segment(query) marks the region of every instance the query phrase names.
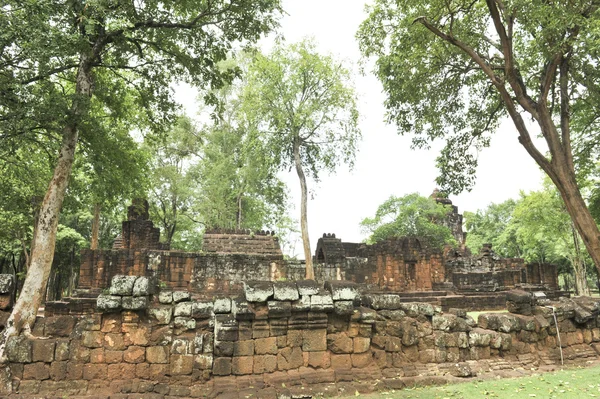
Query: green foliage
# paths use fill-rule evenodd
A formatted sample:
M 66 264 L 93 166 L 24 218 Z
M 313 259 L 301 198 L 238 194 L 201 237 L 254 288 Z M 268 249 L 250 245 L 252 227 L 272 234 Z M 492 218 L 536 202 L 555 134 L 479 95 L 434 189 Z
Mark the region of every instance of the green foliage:
M 434 139 L 446 139 L 446 146 L 437 161 L 444 191 L 457 192 L 473 187 L 479 149 L 489 145 L 491 135 L 507 115 L 507 104 L 512 102 L 516 114 L 526 109 L 539 124 L 546 109 L 555 122 L 561 117 L 561 92 L 570 109 L 556 127 L 570 124 L 575 151 L 576 169 L 583 174 L 588 167 L 590 157 L 598 157 L 598 131 L 600 100 L 597 95 L 600 78 L 597 66 L 600 61 L 597 36 L 600 31 L 600 12 L 594 1 L 556 2 L 534 2 L 523 0 L 492 2 L 457 0 L 408 0 L 400 2 L 389 0 L 377 0 L 367 7 L 368 17 L 361 25 L 357 34 L 362 54 L 376 59 L 375 72 L 382 84 L 386 95 L 387 120 L 398 126 L 399 133 L 413 133 L 415 147 L 427 147 Z M 490 7 L 499 12 L 499 23 L 509 32 L 510 47 L 495 27 Z M 561 90 L 557 70 L 560 62 L 566 71 L 567 90 Z M 549 133 L 544 131 L 544 137 L 551 141 Z M 564 142 L 566 153 L 571 149 Z
M 474 254 L 479 253 L 483 245 L 487 243 L 491 243 L 495 252 L 502 257 L 521 257 L 521 249 L 515 233 L 514 225 L 510 223 L 517 201 L 510 199 L 502 203 L 498 204 L 491 204 L 484 210 L 479 210 L 474 213 L 468 212 L 464 212 L 465 225 L 467 233 L 466 245 Z
M 365 218 L 361 223 L 362 230 L 370 235 L 366 243 L 374 243 L 394 237 L 417 237 L 425 239 L 425 243 L 437 248 L 441 248 L 445 245 L 457 245 L 450 229 L 442 224 L 450 209 L 431 198 L 424 197 L 415 192 L 401 197 L 392 196 L 378 207 L 376 214 L 373 218 Z
M 315 43 L 309 40 L 305 40 L 299 43 L 286 46 L 279 42 L 269 56 L 257 54 L 249 67 L 242 108 L 248 119 L 251 126 L 258 130 L 275 164 L 284 169 L 294 166 L 294 142 L 299 144 L 302 164 L 317 181 L 321 171 L 333 172 L 340 161 L 352 165 L 356 149 L 356 145 L 361 136 L 358 126 L 358 111 L 356 105 L 356 95 L 352 86 L 349 72 L 342 63 L 327 55 L 317 53 Z

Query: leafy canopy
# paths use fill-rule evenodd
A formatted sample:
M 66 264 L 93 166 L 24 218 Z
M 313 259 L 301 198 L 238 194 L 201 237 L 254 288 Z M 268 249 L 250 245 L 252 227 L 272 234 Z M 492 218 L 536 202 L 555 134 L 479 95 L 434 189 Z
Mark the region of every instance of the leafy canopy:
M 443 221 L 451 210 L 446 206 L 437 202 L 432 198 L 423 197 L 417 193 L 413 193 L 400 197 L 392 196 L 379 206 L 373 218 L 365 218 L 361 223 L 362 231 L 371 235 L 367 239 L 367 243 L 374 243 L 395 237 L 415 237 L 422 238 L 433 247 L 441 248 L 445 245 L 457 245 L 450 229 L 443 225 Z

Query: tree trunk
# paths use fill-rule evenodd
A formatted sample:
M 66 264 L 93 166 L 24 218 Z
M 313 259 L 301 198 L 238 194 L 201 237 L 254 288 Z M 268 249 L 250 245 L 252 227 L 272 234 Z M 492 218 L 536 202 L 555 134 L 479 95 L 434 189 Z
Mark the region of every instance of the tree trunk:
M 94 215 L 92 223 L 92 227 L 90 249 L 93 250 L 97 250 L 99 245 L 99 223 L 101 206 L 98 202 L 94 206 Z
M 300 181 L 301 191 L 301 214 L 300 218 L 301 224 L 301 232 L 305 257 L 306 271 L 305 279 L 314 279 L 314 271 L 312 261 L 312 255 L 310 247 L 307 220 L 307 188 L 305 175 L 302 167 L 300 155 L 300 139 L 296 136 L 293 146 L 295 167 Z
M 29 332 L 33 326 L 38 311 L 46 292 L 46 287 L 53 262 L 58 222 L 59 217 L 74 159 L 75 151 L 78 139 L 78 128 L 79 118 L 86 112 L 87 104 L 92 91 L 91 58 L 87 55 L 81 55 L 76 80 L 76 90 L 67 123 L 63 131 L 61 147 L 54 173 L 41 206 L 36 229 L 35 240 L 32 246 L 31 263 L 22 290 L 3 331 L 0 337 L 0 360 L 5 361 L 5 348 L 8 337 L 19 334 L 23 330 Z

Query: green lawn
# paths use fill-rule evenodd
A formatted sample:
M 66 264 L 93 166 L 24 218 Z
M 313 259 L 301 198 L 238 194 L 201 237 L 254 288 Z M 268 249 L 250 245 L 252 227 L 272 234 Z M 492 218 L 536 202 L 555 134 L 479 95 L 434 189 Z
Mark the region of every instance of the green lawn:
M 475 381 L 467 383 L 442 386 L 415 388 L 361 395 L 354 395 L 370 399 L 462 399 L 485 398 L 508 398 L 512 399 L 527 398 L 581 398 L 600 397 L 600 366 L 588 368 L 569 369 L 557 372 L 539 374 L 518 378 L 499 379 L 483 381 Z

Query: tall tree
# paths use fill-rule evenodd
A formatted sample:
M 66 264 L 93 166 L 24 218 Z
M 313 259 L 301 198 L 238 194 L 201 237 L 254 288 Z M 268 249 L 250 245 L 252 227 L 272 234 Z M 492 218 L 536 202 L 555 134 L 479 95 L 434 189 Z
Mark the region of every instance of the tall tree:
M 550 178 L 558 190 L 569 214 L 596 266 L 600 271 L 600 232 L 587 207 L 576 181 L 577 167 L 572 149 L 574 138 L 592 143 L 598 140 L 594 131 L 600 111 L 598 64 L 600 60 L 596 39 L 600 20 L 597 1 L 591 0 L 564 2 L 536 2 L 516 0 L 410 0 L 399 2 L 388 0 L 377 0 L 369 9 L 369 16 L 361 25 L 358 36 L 363 54 L 377 57 L 375 72 L 383 84 L 387 97 L 388 120 L 398 125 L 400 131 L 416 134 L 415 145 L 424 146 L 435 138 L 446 137 L 447 144 L 438 160 L 444 188 L 456 192 L 471 187 L 477 161 L 474 149 L 489 145 L 489 136 L 507 114 L 514 123 L 519 141 L 527 152 Z M 531 137 L 539 131 L 544 143 L 541 147 Z M 525 118 L 532 118 L 533 125 L 525 123 Z
M 318 180 L 321 171 L 334 171 L 340 161 L 352 165 L 357 141 L 360 137 L 355 91 L 351 85 L 349 72 L 342 63 L 329 56 L 320 55 L 312 41 L 307 40 L 287 46 L 279 42 L 268 56 L 257 54 L 248 71 L 248 81 L 243 105 L 251 122 L 262 134 L 269 150 L 281 168 L 294 167 L 299 178 L 301 190 L 301 207 L 300 220 L 306 267 L 306 279 L 314 279 L 314 275 L 308 230 L 307 211 L 308 191 L 306 179 L 307 172 L 313 179 Z
M 379 206 L 373 218 L 365 218 L 361 223 L 362 230 L 370 235 L 367 239 L 368 244 L 395 237 L 416 237 L 425 239 L 426 244 L 439 249 L 446 245 L 457 245 L 456 241 L 453 236 L 451 229 L 441 223 L 451 209 L 437 202 L 432 198 L 423 197 L 417 193 L 413 193 L 400 197 L 392 196 Z
M 473 253 L 479 253 L 483 245 L 487 243 L 491 243 L 495 252 L 502 257 L 522 257 L 522 249 L 519 242 L 516 237 L 515 231 L 510 224 L 517 201 L 509 199 L 499 204 L 491 204 L 483 210 L 479 210 L 475 213 L 469 212 L 464 212 L 465 225 L 467 233 L 466 245 Z
M 0 338 L 0 355 L 3 355 L 7 338 L 31 327 L 44 294 L 52 263 L 59 215 L 73 163 L 80 132 L 84 130 L 89 119 L 92 99 L 98 99 L 104 103 L 104 116 L 108 118 L 125 118 L 123 111 L 135 106 L 142 107 L 156 126 L 171 119 L 174 103 L 171 99 L 169 84 L 175 77 L 196 84 L 219 86 L 234 76 L 236 71 L 215 69 L 216 62 L 223 59 L 235 41 L 254 41 L 273 27 L 280 10 L 278 0 L 190 1 L 184 3 L 168 0 L 149 2 L 64 2 L 55 0 L 40 2 L 27 2 L 7 0 L 0 11 L 3 30 L 0 40 L 0 83 L 0 129 L 10 135 L 32 130 L 36 122 L 44 121 L 44 126 L 60 133 L 61 141 L 53 176 L 41 206 L 31 258 L 31 263 L 23 289 Z M 136 94 L 135 104 L 124 104 L 120 94 L 125 90 L 133 90 Z M 27 113 L 36 114 L 32 121 L 26 118 Z M 31 95 L 37 92 L 45 94 L 37 99 Z M 37 105 L 39 98 L 46 100 Z

